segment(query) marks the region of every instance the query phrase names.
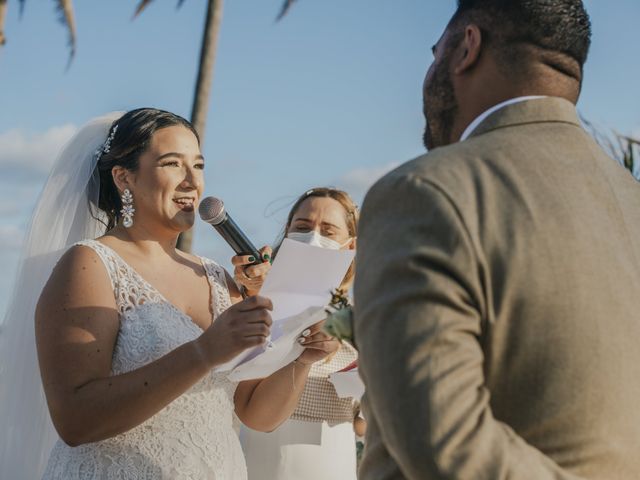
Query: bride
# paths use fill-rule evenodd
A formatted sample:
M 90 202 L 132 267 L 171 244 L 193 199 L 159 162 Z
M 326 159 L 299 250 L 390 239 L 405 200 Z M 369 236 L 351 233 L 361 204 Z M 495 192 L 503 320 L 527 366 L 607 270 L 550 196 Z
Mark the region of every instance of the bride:
M 298 359 L 266 379 L 235 384 L 214 369 L 245 349 L 263 343 L 270 332 L 270 300 L 257 296 L 244 299 L 228 273 L 213 261 L 176 250 L 178 234 L 191 227 L 204 184 L 204 162 L 195 130 L 185 119 L 165 111 L 148 108 L 97 118 L 82 128 L 60 154 L 34 212 L 14 297 L 0 334 L 0 478 L 31 479 L 44 475 L 44 479 L 246 479 L 246 467 L 237 434 L 236 416 L 253 430 L 272 431 L 294 411 L 312 364 L 335 350 L 335 341 L 312 328 L 312 341 Z M 35 344 L 31 319 L 35 317 Z M 268 263 L 258 273 L 265 274 Z

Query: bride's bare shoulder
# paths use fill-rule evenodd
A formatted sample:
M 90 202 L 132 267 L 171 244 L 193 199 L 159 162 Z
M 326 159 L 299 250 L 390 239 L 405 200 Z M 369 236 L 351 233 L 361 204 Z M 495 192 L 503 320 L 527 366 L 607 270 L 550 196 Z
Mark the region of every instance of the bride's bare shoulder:
M 59 301 L 63 297 L 74 303 L 89 303 L 99 301 L 103 305 L 110 305 L 114 303 L 114 297 L 110 279 L 104 263 L 94 248 L 86 245 L 74 245 L 64 253 L 54 268 L 48 281 L 43 290 L 40 301 Z
M 79 270 L 84 271 L 96 269 L 103 266 L 103 263 L 96 249 L 86 244 L 77 244 L 72 246 L 63 254 L 55 268 L 54 271 L 58 269 L 65 270 Z

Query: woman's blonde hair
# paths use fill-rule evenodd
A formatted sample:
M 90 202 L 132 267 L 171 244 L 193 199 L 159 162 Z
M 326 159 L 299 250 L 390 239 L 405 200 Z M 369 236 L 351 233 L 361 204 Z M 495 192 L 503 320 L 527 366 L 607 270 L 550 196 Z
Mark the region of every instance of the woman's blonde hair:
M 309 198 L 315 197 L 322 198 L 332 198 L 341 204 L 345 211 L 345 219 L 349 235 L 353 238 L 357 238 L 357 229 L 359 216 L 359 212 L 355 203 L 347 193 L 341 190 L 329 187 L 318 187 L 308 190 L 297 199 L 290 210 L 284 230 L 274 249 L 274 258 L 284 238 L 286 237 L 294 217 L 303 202 Z M 352 262 L 339 288 L 346 291 L 350 288 L 355 274 L 355 262 Z

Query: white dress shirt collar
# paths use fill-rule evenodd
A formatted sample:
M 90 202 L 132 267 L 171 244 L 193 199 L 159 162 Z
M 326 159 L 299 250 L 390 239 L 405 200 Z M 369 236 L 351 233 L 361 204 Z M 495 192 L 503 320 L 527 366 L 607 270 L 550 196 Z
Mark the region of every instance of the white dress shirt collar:
M 545 98 L 545 96 L 522 96 L 507 100 L 496 105 L 490 108 L 484 112 L 471 122 L 464 131 L 461 136 L 459 141 L 463 141 L 467 139 L 471 134 L 488 116 L 502 108 L 507 106 L 525 101 L 530 100 Z

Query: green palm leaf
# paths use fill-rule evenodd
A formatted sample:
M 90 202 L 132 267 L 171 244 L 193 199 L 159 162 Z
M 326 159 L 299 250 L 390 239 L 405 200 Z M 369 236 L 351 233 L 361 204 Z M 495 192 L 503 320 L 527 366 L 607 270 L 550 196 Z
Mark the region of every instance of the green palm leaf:
M 141 12 L 146 9 L 146 7 L 154 0 L 141 0 L 136 9 L 133 16 L 135 18 L 140 15 Z M 179 9 L 181 7 L 185 0 L 178 0 L 177 8 Z
M 637 155 L 640 150 L 640 139 L 635 138 L 628 136 L 622 135 L 618 135 L 619 140 L 620 144 L 621 156 L 621 160 L 626 168 L 633 173 L 635 172 L 637 161 Z
M 282 6 L 281 10 L 276 19 L 276 21 L 280 21 L 289 11 L 293 5 L 296 1 L 297 0 L 285 0 Z
M 585 118 L 581 116 L 581 120 L 587 130 L 601 147 L 612 157 L 633 174 L 636 172 L 638 159 L 640 152 L 640 138 L 636 138 L 621 134 L 613 130 L 600 128 L 596 126 Z M 636 178 L 640 181 L 640 175 Z
M 151 0 L 142 0 L 137 6 L 133 16 L 134 18 L 140 15 L 145 8 L 153 1 Z
M 76 29 L 74 12 L 72 2 L 71 0 L 56 0 L 56 8 L 60 22 L 67 28 L 69 37 L 68 38 L 68 45 L 70 49 L 69 66 L 75 55 L 76 49 Z
M 69 36 L 68 43 L 70 50 L 69 64 L 71 63 L 76 51 L 76 29 L 74 13 L 72 2 L 71 0 L 56 0 L 56 10 L 58 14 L 60 22 L 67 28 Z M 0 0 L 0 46 L 5 45 L 6 39 L 4 32 L 4 24 L 6 16 L 7 6 L 7 0 Z M 20 17 L 24 12 L 26 0 L 19 0 L 20 8 Z
M 4 45 L 6 41 L 4 33 L 4 23 L 6 14 L 7 4 L 7 0 L 0 0 L 0 46 Z

